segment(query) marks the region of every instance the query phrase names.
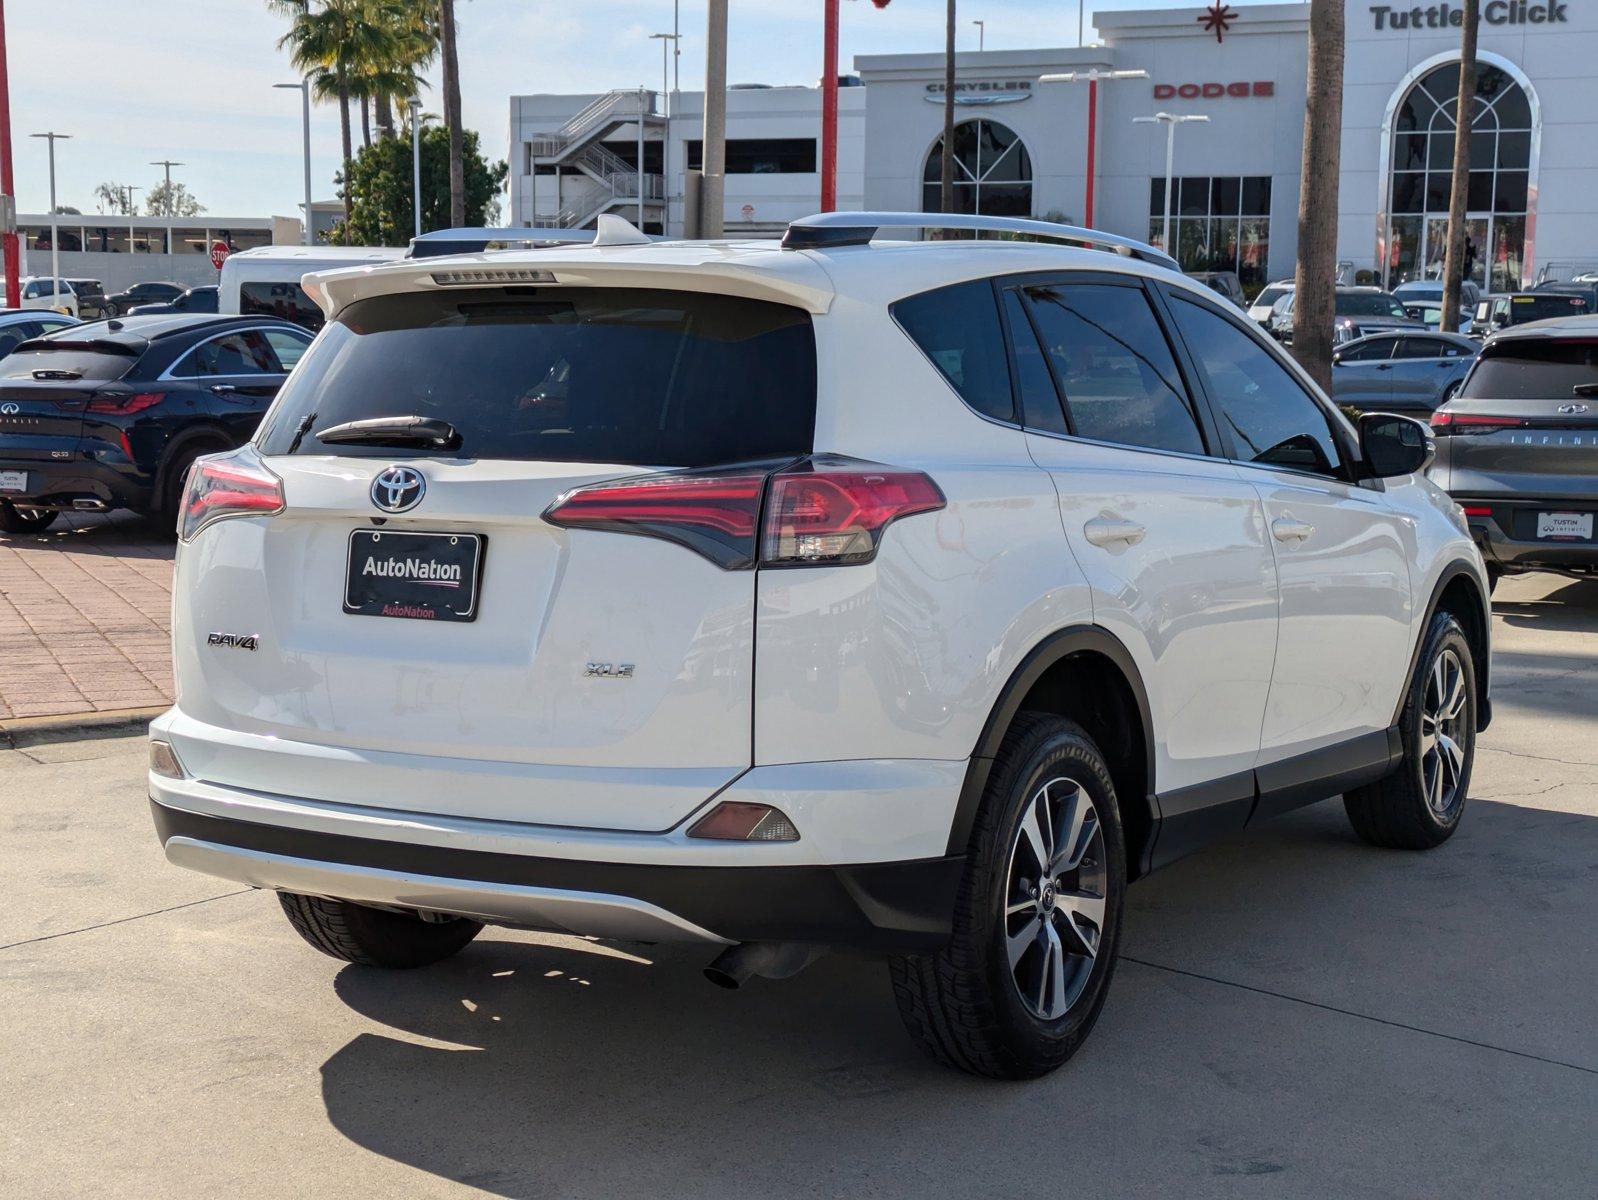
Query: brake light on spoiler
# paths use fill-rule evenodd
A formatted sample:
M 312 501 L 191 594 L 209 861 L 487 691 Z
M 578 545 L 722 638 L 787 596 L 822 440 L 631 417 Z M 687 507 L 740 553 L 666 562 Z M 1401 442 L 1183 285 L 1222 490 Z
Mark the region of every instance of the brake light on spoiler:
M 276 514 L 285 508 L 282 482 L 263 465 L 252 446 L 247 444 L 238 450 L 197 460 L 189 471 L 179 512 L 178 535 L 186 543 L 206 526 L 222 519 Z
M 899 518 L 944 508 L 947 502 L 938 486 L 924 473 L 829 456 L 818 456 L 778 470 L 755 468 L 722 472 L 678 472 L 589 485 L 566 493 L 544 512 L 544 520 L 562 528 L 602 530 L 663 538 L 689 547 L 725 569 L 855 564 L 873 560 L 886 527 Z

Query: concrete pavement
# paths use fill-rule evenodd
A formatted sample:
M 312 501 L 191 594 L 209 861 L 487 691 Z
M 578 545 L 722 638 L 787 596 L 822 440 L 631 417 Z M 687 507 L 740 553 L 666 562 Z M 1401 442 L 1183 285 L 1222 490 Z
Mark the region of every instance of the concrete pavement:
M 700 953 L 490 930 L 455 960 L 420 973 L 375 973 L 318 956 L 292 934 L 272 897 L 166 867 L 148 824 L 139 738 L 23 739 L 0 753 L 0 824 L 8 854 L 0 882 L 0 1045 L 0 1191 L 7 1195 L 512 1196 L 1029 1196 L 1040 1194 L 1230 1196 L 1587 1196 L 1598 1173 L 1598 892 L 1598 585 L 1538 577 L 1504 582 L 1497 598 L 1496 721 L 1479 750 L 1471 810 L 1451 843 L 1424 856 L 1373 851 L 1354 841 L 1336 801 L 1309 808 L 1171 867 L 1132 889 L 1121 969 L 1091 1045 L 1055 1077 L 1021 1086 L 972 1081 L 922 1061 L 901 1031 L 880 966 L 833 956 L 794 980 L 722 993 L 699 978 Z

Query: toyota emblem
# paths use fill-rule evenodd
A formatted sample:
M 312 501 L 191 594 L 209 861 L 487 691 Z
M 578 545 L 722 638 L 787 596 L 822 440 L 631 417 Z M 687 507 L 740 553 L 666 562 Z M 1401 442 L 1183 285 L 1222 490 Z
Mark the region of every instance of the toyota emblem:
M 0 405 L 0 414 L 7 415 L 17 415 L 20 411 L 20 405 L 15 402 L 7 402 Z
M 386 469 L 376 476 L 371 486 L 370 495 L 375 506 L 387 512 L 398 513 L 412 509 L 422 500 L 426 489 L 425 479 L 420 472 L 407 466 L 395 465 Z

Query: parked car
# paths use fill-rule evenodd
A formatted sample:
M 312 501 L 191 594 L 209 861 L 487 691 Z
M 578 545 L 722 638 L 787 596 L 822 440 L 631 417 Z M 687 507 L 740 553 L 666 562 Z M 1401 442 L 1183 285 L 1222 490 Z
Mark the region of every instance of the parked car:
M 1394 288 L 1392 294 L 1404 307 L 1407 314 L 1434 329 L 1440 329 L 1444 288 L 1440 281 L 1419 280 L 1401 284 Z M 1462 280 L 1456 332 L 1469 333 L 1481 297 L 1480 288 L 1472 280 Z
M 1337 403 L 1361 411 L 1399 412 L 1424 420 L 1457 391 L 1480 346 L 1466 335 L 1430 333 L 1377 333 L 1343 345 L 1332 354 L 1333 397 Z
M 1335 288 L 1333 344 L 1340 345 L 1379 331 L 1399 329 L 1425 329 L 1424 324 L 1406 313 L 1402 304 L 1392 294 L 1374 286 L 1351 286 Z M 1291 345 L 1295 292 L 1290 292 L 1281 298 L 1273 307 L 1269 330 L 1282 344 Z
M 1589 276 L 1579 276 L 1568 282 L 1549 282 L 1538 285 L 1532 289 L 1535 293 L 1579 297 L 1586 302 L 1588 312 L 1598 312 L 1598 281 Z
M 267 246 L 231 254 L 225 261 L 220 279 L 219 312 L 226 314 L 269 316 L 291 321 L 313 331 L 322 327 L 322 310 L 301 288 L 301 278 L 312 272 L 395 261 L 406 255 L 403 249 L 384 247 L 313 246 Z
M 788 976 L 834 944 L 885 955 L 910 1035 L 940 1061 L 989 1076 L 1039 1076 L 1077 1050 L 1100 1012 L 1120 947 L 1126 881 L 1251 822 L 1341 792 L 1358 834 L 1379 846 L 1428 848 L 1450 836 L 1466 803 L 1476 731 L 1487 722 L 1488 624 L 1482 563 L 1452 503 L 1421 473 L 1432 452 L 1424 424 L 1385 414 L 1350 424 L 1256 325 L 1149 246 L 1089 230 L 985 216 L 835 213 L 794 222 L 780 244 L 653 244 L 618 218 L 603 216 L 594 246 L 399 262 L 307 278 L 329 320 L 249 446 L 198 461 L 182 501 L 173 616 L 178 704 L 152 725 L 150 789 L 159 839 L 174 864 L 277 891 L 289 922 L 320 952 L 377 967 L 418 967 L 456 954 L 488 923 L 704 946 L 714 982 Z M 1062 238 L 1118 251 L 998 239 L 872 244 L 878 225 Z
M 155 515 L 175 526 L 178 500 L 187 468 L 199 455 L 236 448 L 249 438 L 289 370 L 311 340 L 305 331 L 282 322 L 205 316 L 155 316 L 82 324 L 23 342 L 0 362 L 0 532 L 23 533 L 47 529 L 62 511 L 128 509 Z
M 136 305 L 129 310 L 129 315 L 140 316 L 181 313 L 206 313 L 213 314 L 217 312 L 219 288 L 215 284 L 190 288 L 171 301 Z
M 1294 280 L 1286 280 L 1267 285 L 1255 298 L 1253 303 L 1247 308 L 1247 315 L 1262 326 L 1268 328 L 1273 309 L 1283 298 L 1291 294 L 1296 286 Z
M 77 300 L 70 283 L 63 279 L 52 279 L 48 277 L 26 277 L 20 280 L 20 307 L 24 309 L 52 311 L 73 316 L 78 316 Z
M 132 307 L 143 304 L 170 302 L 182 294 L 185 288 L 175 283 L 162 281 L 144 281 L 134 284 L 124 291 L 107 296 L 104 305 L 104 316 L 113 317 L 127 314 Z
M 1593 312 L 1591 302 L 1581 295 L 1550 291 L 1534 291 L 1490 295 L 1479 303 L 1476 313 L 1475 330 L 1485 336 L 1496 331 L 1536 321 L 1585 315 Z
M 0 358 L 4 358 L 25 341 L 55 330 L 79 324 L 78 319 L 68 315 L 46 311 L 17 309 L 13 310 L 0 310 Z
M 1189 272 L 1190 277 L 1203 284 L 1240 308 L 1249 308 L 1241 282 L 1236 272 L 1226 271 Z
M 105 310 L 106 298 L 103 282 L 97 279 L 73 278 L 66 281 L 70 286 L 77 300 L 77 316 L 83 320 L 97 320 L 106 316 Z
M 1551 570 L 1590 577 L 1598 574 L 1598 358 L 1598 316 L 1591 315 L 1517 325 L 1489 337 L 1457 396 L 1434 413 L 1430 421 L 1439 451 L 1431 475 L 1460 504 L 1487 563 L 1490 578 L 1532 570 Z

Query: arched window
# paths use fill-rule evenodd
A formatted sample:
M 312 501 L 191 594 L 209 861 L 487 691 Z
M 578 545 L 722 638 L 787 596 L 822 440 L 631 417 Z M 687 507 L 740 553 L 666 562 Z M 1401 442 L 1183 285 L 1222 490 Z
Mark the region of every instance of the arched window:
M 1018 136 L 1009 128 L 992 120 L 978 119 L 960 123 L 954 130 L 954 175 L 955 211 L 960 213 L 1028 217 L 1032 212 L 1032 172 L 1029 154 Z M 923 211 L 934 212 L 942 211 L 941 192 L 943 139 L 938 137 L 927 158 L 924 172 Z
M 1528 211 L 1535 195 L 1530 175 L 1535 134 L 1532 106 L 1525 90 L 1501 67 L 1484 61 L 1479 63 L 1470 123 L 1466 264 L 1469 277 L 1492 291 L 1521 287 Z M 1413 82 L 1392 114 L 1390 168 L 1385 200 L 1387 215 L 1382 262 L 1388 286 L 1414 279 L 1440 279 L 1444 265 L 1460 67 L 1456 61 L 1434 67 Z

